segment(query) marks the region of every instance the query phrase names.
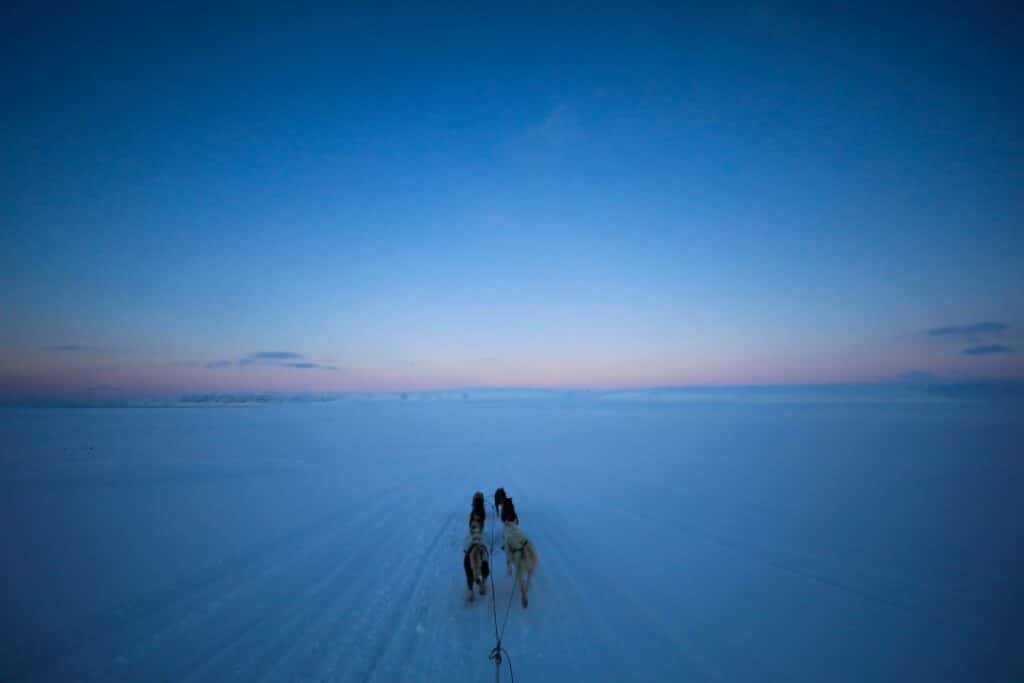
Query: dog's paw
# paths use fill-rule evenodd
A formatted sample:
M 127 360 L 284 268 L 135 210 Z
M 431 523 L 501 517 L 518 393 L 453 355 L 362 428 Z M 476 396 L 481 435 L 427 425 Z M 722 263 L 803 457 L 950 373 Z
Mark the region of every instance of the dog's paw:
M 521 604 L 524 609 L 528 607 L 528 598 L 526 594 L 525 593 L 521 595 Z
M 475 594 L 471 591 L 470 591 L 467 597 L 468 602 L 474 602 L 475 600 Z

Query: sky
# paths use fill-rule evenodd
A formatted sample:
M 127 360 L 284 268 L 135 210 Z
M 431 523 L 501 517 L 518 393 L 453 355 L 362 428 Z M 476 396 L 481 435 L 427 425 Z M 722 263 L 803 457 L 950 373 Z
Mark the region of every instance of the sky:
M 688 4 L 686 9 L 635 4 L 623 11 L 533 8 L 511 14 L 470 6 L 411 8 L 293 4 L 227 9 L 147 4 L 53 10 L 11 5 L 0 11 L 0 81 L 3 85 L 0 239 L 0 396 L 87 392 L 387 391 L 468 387 L 628 387 L 885 381 L 915 373 L 982 379 L 1024 378 L 1024 57 L 1021 12 L 984 3 L 919 6 L 887 4 Z

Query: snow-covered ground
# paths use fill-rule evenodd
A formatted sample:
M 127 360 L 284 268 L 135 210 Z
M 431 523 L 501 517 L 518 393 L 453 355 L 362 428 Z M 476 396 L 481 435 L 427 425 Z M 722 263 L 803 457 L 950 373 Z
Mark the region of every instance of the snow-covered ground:
M 0 413 L 0 526 L 4 546 L 0 604 L 0 681 L 223 681 L 228 680 L 493 681 L 488 653 L 494 644 L 491 601 L 466 602 L 462 550 L 472 491 L 506 487 L 541 558 L 527 610 L 514 601 L 504 640 L 518 681 L 1024 681 L 1024 496 L 1024 420 L 1021 401 L 661 400 L 501 395 L 436 401 L 349 401 L 310 404 L 99 409 L 3 409 Z M 499 551 L 494 558 L 499 620 L 513 588 Z

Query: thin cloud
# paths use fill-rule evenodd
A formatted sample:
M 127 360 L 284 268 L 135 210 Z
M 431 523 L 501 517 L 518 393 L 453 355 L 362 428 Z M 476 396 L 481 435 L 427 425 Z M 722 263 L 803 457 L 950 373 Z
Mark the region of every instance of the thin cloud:
M 255 365 L 297 369 L 318 369 L 332 371 L 338 371 L 337 366 L 317 363 L 307 360 L 305 355 L 296 352 L 282 351 L 263 351 L 249 354 L 237 360 L 223 360 L 206 363 L 204 367 L 211 369 L 219 369 L 238 366 L 243 367 Z
M 997 322 L 982 322 L 968 325 L 957 325 L 945 326 L 929 329 L 926 333 L 930 336 L 973 336 L 991 334 L 999 334 L 1010 328 L 1008 324 Z
M 335 371 L 338 370 L 336 366 L 317 364 L 319 363 L 305 362 L 298 362 L 294 363 L 284 363 L 283 366 L 286 367 L 302 369 L 319 369 Z
M 574 110 L 568 106 L 560 105 L 551 110 L 544 118 L 533 125 L 526 128 L 505 143 L 504 153 L 514 161 L 529 163 L 540 163 L 557 160 L 573 149 L 585 136 L 584 128 Z
M 961 352 L 965 355 L 969 355 L 973 356 L 984 355 L 1005 354 L 1014 352 L 1012 348 L 1004 345 L 983 345 L 966 348 Z
M 304 358 L 304 355 L 299 353 L 283 351 L 264 351 L 251 354 L 247 357 L 257 360 L 299 360 Z
M 305 356 L 299 353 L 286 351 L 262 351 L 249 354 L 238 361 L 239 365 L 264 364 L 278 364 L 282 361 L 300 361 L 304 360 Z
M 572 109 L 564 105 L 560 105 L 553 110 L 540 124 L 531 128 L 528 133 L 528 138 L 533 142 L 552 148 L 564 148 L 578 141 L 583 135 L 583 130 L 578 118 Z
M 108 350 L 100 347 L 95 347 L 76 344 L 65 344 L 63 345 L 56 345 L 43 347 L 44 350 L 52 352 L 69 353 L 103 353 Z

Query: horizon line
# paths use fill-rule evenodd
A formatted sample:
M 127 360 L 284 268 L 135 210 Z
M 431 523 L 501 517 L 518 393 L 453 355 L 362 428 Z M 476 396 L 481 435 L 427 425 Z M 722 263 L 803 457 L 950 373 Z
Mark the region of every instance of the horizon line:
M 247 390 L 239 391 L 211 391 L 145 392 L 119 389 L 115 387 L 99 387 L 76 391 L 43 393 L 0 393 L 0 405 L 17 406 L 104 403 L 135 401 L 189 402 L 188 398 L 296 398 L 320 398 L 324 400 L 348 397 L 483 393 L 488 392 L 526 392 L 542 394 L 571 393 L 605 394 L 670 392 L 675 391 L 795 390 L 808 389 L 876 388 L 880 387 L 930 389 L 982 387 L 1011 387 L 1024 390 L 1024 377 L 986 378 L 954 378 L 926 374 L 922 375 L 871 380 L 786 383 L 703 384 L 606 387 L 581 386 L 561 387 L 527 386 L 458 386 L 435 388 L 316 391 Z

